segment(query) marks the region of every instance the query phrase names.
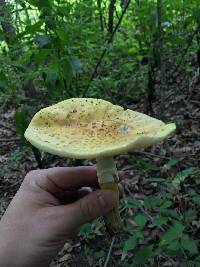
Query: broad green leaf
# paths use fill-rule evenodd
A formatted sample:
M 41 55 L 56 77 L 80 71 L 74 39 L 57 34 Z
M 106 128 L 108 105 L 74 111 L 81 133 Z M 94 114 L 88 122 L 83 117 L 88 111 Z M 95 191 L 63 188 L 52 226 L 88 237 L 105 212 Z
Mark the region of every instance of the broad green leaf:
M 127 240 L 125 241 L 124 248 L 125 251 L 129 251 L 134 249 L 136 247 L 138 238 L 137 236 L 133 236 L 131 237 Z
M 152 257 L 154 253 L 153 252 L 153 245 L 149 246 L 147 246 L 143 248 L 142 248 L 137 252 L 136 253 L 133 260 L 133 265 L 139 265 L 144 264 Z
M 195 261 L 199 262 L 200 264 L 200 256 L 197 256 L 195 259 Z
M 162 214 L 166 215 L 178 220 L 182 220 L 183 219 L 183 215 L 176 212 L 175 210 L 171 209 L 166 209 L 162 211 Z
M 42 48 L 48 44 L 49 44 L 51 40 L 49 36 L 47 35 L 38 35 L 34 37 L 35 42 L 37 43 L 40 48 Z
M 149 180 L 147 181 L 154 183 L 162 183 L 166 182 L 166 179 L 163 178 L 151 177 L 146 179 Z
M 52 66 L 46 70 L 46 77 L 45 82 L 50 85 L 55 85 L 55 84 L 57 80 L 58 78 L 59 80 L 59 74 L 58 69 L 54 68 Z
M 200 196 L 196 196 L 192 198 L 193 203 L 199 206 L 200 206 Z
M 171 157 L 169 161 L 165 164 L 168 168 L 172 168 L 170 167 L 174 166 L 179 162 L 177 158 L 175 157 Z
M 167 249 L 171 251 L 176 252 L 180 250 L 181 249 L 181 245 L 179 241 L 177 240 L 173 240 L 175 241 L 169 242 L 171 243 L 167 245 Z
M 62 70 L 63 78 L 66 79 L 67 85 L 70 85 L 72 80 L 72 77 L 73 75 L 71 61 L 70 63 L 69 59 L 63 59 L 61 64 Z
M 94 258 L 96 259 L 103 258 L 105 256 L 105 252 L 102 250 L 98 251 L 97 250 L 94 254 Z
M 137 159 L 136 162 L 138 165 L 145 169 L 156 169 L 154 170 L 158 169 L 158 166 L 156 164 L 149 161 L 146 161 L 141 159 Z
M 139 239 L 145 238 L 144 237 L 144 235 L 142 231 L 137 230 L 134 234 L 134 236 L 138 238 Z
M 198 170 L 196 167 L 191 167 L 189 168 L 188 168 L 178 173 L 177 174 L 173 179 L 172 181 L 172 185 L 177 189 L 178 189 L 180 184 L 183 182 L 184 182 L 185 179 L 192 175 L 196 174 Z
M 192 197 L 197 195 L 197 193 L 194 189 L 190 188 L 187 190 L 187 194 L 191 196 Z
M 65 44 L 68 42 L 69 34 L 65 29 L 56 29 L 56 32 L 60 40 L 64 41 Z
M 23 140 L 25 141 L 24 137 L 24 133 L 27 128 L 29 123 L 28 124 L 27 111 L 24 109 L 17 109 L 15 112 L 13 118 L 14 116 L 15 126 L 16 124 L 16 129 L 18 133 L 22 139 Z
M 73 74 L 75 74 L 79 71 L 81 67 L 81 63 L 79 59 L 76 57 L 70 57 L 69 59 L 71 66 Z
M 167 223 L 168 219 L 165 217 L 160 217 L 156 218 L 153 220 L 153 224 L 157 225 L 158 226 L 162 225 Z
M 190 209 L 186 211 L 185 214 L 185 220 L 188 222 L 190 222 L 196 219 L 197 217 L 197 211 Z
M 147 217 L 142 213 L 138 213 L 140 214 L 137 214 L 134 218 L 135 223 L 139 226 L 143 228 L 145 225 L 147 221 Z
M 132 198 L 127 198 L 127 201 L 128 207 L 133 208 L 135 208 L 136 209 L 141 207 L 141 204 L 139 200 Z
M 145 208 L 150 209 L 156 206 L 160 206 L 162 204 L 163 200 L 158 197 L 150 197 L 152 198 L 147 198 L 144 200 L 144 204 Z
M 48 0 L 28 0 L 28 3 L 31 4 L 31 5 L 39 8 L 48 7 L 50 6 L 50 1 Z
M 92 231 L 92 224 L 91 223 L 87 223 L 83 225 L 82 225 L 80 229 L 79 234 L 82 235 L 89 233 Z
M 161 212 L 172 206 L 172 202 L 170 201 L 166 201 L 160 206 L 159 211 Z
M 173 240 L 177 239 L 182 233 L 185 227 L 184 227 L 182 223 L 178 221 L 174 221 L 173 227 L 172 225 L 169 230 L 162 235 L 160 239 L 160 245 L 163 246 L 170 244 Z
M 36 51 L 35 51 L 34 55 L 34 59 L 36 63 L 40 64 L 44 62 L 44 60 L 49 56 L 47 55 L 51 54 L 51 50 L 47 49 L 40 49 Z
M 181 244 L 183 248 L 193 254 L 194 254 L 198 253 L 198 249 L 195 241 L 191 239 L 190 239 L 188 235 L 184 234 L 181 238 Z
M 44 22 L 43 20 L 39 20 L 39 21 L 31 25 L 26 26 L 25 32 L 24 32 L 19 35 L 34 34 L 38 32 L 41 32 L 41 28 L 44 23 Z

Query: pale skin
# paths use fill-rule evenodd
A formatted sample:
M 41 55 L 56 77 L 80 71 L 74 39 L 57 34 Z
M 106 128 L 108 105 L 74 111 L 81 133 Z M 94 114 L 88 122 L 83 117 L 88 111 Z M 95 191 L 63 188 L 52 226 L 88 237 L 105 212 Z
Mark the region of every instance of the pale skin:
M 20 188 L 11 202 L 0 222 L 0 266 L 13 267 L 47 267 L 69 238 L 71 238 L 77 233 L 80 226 L 100 216 L 107 214 L 115 205 L 117 201 L 115 193 L 107 190 L 99 190 L 97 180 L 96 169 L 92 167 L 81 167 L 71 168 L 59 167 L 55 168 L 33 171 L 27 174 Z M 85 190 L 79 190 L 85 186 L 98 189 L 88 194 Z

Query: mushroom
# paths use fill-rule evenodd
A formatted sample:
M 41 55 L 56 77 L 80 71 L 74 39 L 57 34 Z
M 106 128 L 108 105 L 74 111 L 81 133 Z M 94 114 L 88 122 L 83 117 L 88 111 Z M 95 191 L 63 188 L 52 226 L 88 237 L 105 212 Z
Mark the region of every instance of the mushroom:
M 116 166 L 113 157 L 119 154 L 134 151 L 137 149 L 147 147 L 161 141 L 174 131 L 176 127 L 174 123 L 166 124 L 161 121 L 141 113 L 128 109 L 126 110 L 118 105 L 114 105 L 107 101 L 101 99 L 83 98 L 72 98 L 43 109 L 36 113 L 25 133 L 25 137 L 31 144 L 39 149 L 59 156 L 80 159 L 89 159 L 96 158 L 97 164 L 97 173 L 99 185 L 102 189 L 113 190 L 119 197 L 118 185 L 119 179 L 118 179 Z M 105 217 L 105 222 L 108 230 L 112 233 L 118 233 L 122 228 L 122 223 L 120 217 L 117 203 L 116 207 Z

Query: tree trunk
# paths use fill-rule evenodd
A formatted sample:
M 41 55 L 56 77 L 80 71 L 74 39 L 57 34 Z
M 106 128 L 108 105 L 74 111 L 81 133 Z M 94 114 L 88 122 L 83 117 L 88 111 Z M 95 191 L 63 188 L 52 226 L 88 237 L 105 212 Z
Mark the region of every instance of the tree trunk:
M 102 33 L 104 30 L 103 15 L 102 13 L 101 0 L 97 0 L 98 7 L 99 13 L 100 26 Z
M 200 21 L 197 26 L 197 45 L 198 43 L 197 56 L 198 67 L 200 70 Z
M 108 31 L 111 35 L 113 33 L 114 23 L 114 12 L 115 8 L 116 0 L 111 0 L 109 5 L 109 9 L 108 24 Z
M 148 65 L 148 69 L 147 86 L 147 98 L 146 109 L 146 113 L 151 115 L 152 116 L 154 115 L 153 106 L 153 101 L 155 98 L 155 81 L 154 64 L 156 63 L 152 62 L 152 59 L 150 58 L 149 57 Z
M 127 4 L 127 0 L 121 0 L 121 6 L 122 10 L 124 10 Z
M 4 19 L 1 20 L 1 24 L 3 31 L 5 40 L 9 47 L 10 46 L 12 45 L 14 40 L 16 36 L 16 32 L 12 22 L 12 16 L 7 12 L 7 8 L 5 0 L 0 0 L 0 17 Z
M 158 46 L 159 56 L 158 65 L 160 73 L 160 110 L 159 115 L 160 119 L 164 119 L 164 103 L 165 99 L 166 83 L 166 78 L 165 67 L 164 56 L 163 41 L 163 37 L 162 20 L 162 0 L 157 0 L 157 19 L 158 37 Z

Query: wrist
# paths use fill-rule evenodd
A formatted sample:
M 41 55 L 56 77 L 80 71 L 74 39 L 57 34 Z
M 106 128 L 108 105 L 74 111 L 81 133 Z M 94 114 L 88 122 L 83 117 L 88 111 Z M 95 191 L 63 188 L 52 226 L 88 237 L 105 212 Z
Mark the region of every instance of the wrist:
M 0 222 L 0 266 L 13 267 L 48 267 L 50 263 L 48 256 L 43 253 L 41 249 L 33 244 L 30 238 L 25 234 L 25 228 L 23 232 L 17 227 L 15 228 L 14 224 L 12 225 L 6 223 L 6 221 L 4 222 L 3 218 Z

